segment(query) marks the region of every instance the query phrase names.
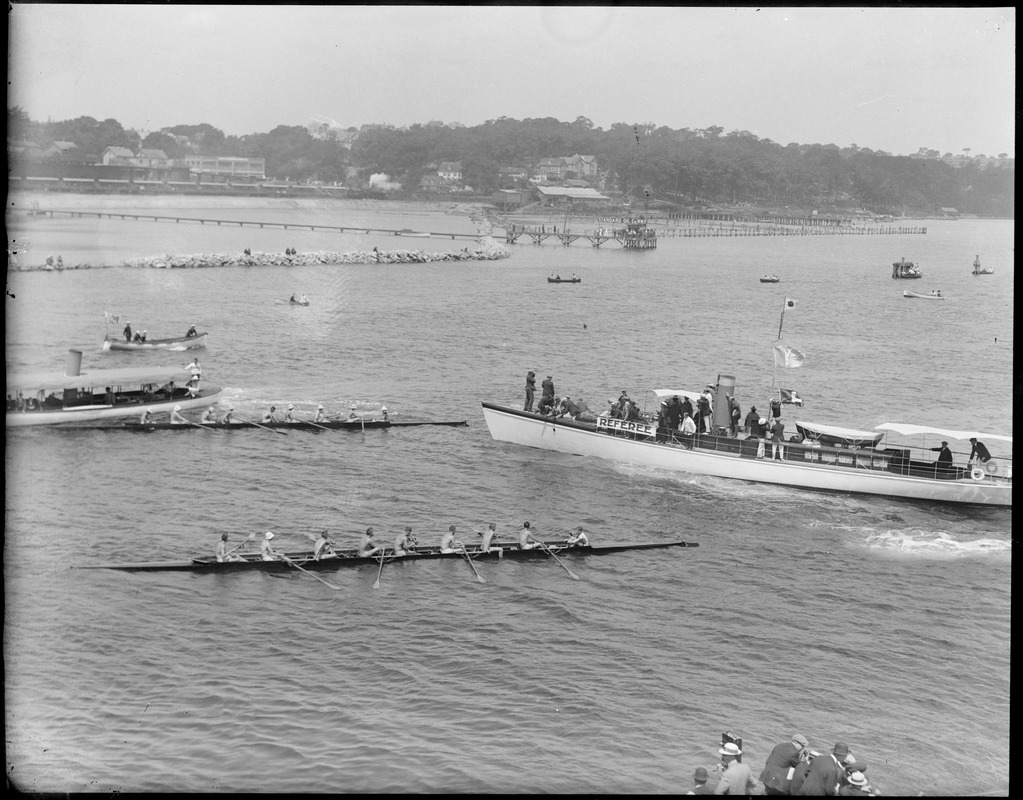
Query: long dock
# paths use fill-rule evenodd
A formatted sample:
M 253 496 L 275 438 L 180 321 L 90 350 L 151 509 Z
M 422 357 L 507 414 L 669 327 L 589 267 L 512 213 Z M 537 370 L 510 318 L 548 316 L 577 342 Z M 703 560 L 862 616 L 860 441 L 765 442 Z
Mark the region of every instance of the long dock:
M 477 240 L 481 237 L 479 233 L 423 232 L 400 229 L 402 230 L 287 222 L 257 221 L 186 217 L 165 214 L 161 215 L 128 213 L 124 212 L 68 210 L 62 209 L 31 209 L 30 214 L 46 216 L 65 215 L 72 217 L 108 218 L 113 219 L 200 224 L 207 225 L 290 229 L 299 230 L 344 232 L 369 234 L 373 233 L 414 238 L 440 238 Z

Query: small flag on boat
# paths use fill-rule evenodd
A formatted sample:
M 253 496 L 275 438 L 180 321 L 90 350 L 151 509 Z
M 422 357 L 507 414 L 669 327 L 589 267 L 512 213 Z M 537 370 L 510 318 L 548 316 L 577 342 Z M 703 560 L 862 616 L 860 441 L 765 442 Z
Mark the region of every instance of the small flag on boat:
M 780 388 L 781 400 L 782 404 L 793 404 L 799 406 L 803 406 L 803 401 L 797 394 L 795 390 Z
M 773 346 L 776 367 L 788 367 L 793 368 L 802 366 L 805 362 L 805 355 L 799 351 L 786 345 L 776 344 Z
M 108 312 L 104 312 L 106 321 L 108 324 L 111 323 L 115 324 L 119 323 L 120 315 L 112 315 Z
M 796 304 L 796 300 L 790 298 L 786 298 L 785 303 L 785 307 L 788 308 L 793 308 Z

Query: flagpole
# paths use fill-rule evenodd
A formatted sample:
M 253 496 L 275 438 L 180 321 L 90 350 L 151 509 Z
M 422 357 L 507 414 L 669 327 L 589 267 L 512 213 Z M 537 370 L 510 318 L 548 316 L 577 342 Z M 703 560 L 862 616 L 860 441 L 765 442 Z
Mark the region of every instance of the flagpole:
M 787 300 L 783 302 L 783 306 L 780 317 L 779 324 L 779 328 L 778 332 L 777 341 L 781 339 L 783 320 L 784 319 L 785 307 L 787 303 Z

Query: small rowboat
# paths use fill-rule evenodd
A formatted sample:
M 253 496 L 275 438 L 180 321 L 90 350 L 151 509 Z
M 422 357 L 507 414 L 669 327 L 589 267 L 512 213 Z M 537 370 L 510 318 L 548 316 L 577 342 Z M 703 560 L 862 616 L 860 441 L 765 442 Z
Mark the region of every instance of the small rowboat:
M 102 346 L 103 351 L 118 350 L 184 350 L 205 347 L 208 333 L 204 332 L 191 337 L 180 337 L 160 339 L 148 339 L 144 341 L 131 341 L 112 339 L 107 335 Z
M 548 283 L 581 283 L 581 278 L 575 277 L 571 278 L 550 277 L 546 278 Z
M 213 556 L 198 557 L 189 561 L 122 564 L 80 565 L 78 569 L 109 569 L 125 571 L 157 571 L 220 572 L 252 571 L 285 572 L 293 567 L 286 561 L 263 561 L 258 553 L 246 553 L 237 561 L 217 562 Z M 306 570 L 336 570 L 343 567 L 376 566 L 381 564 L 379 556 L 360 557 L 355 549 L 340 549 L 316 561 L 311 551 L 291 552 L 283 553 L 290 561 Z M 623 545 L 593 546 L 568 545 L 566 541 L 544 543 L 550 552 L 558 556 L 609 555 L 626 552 L 677 547 L 690 548 L 699 546 L 696 542 L 672 541 L 672 542 Z M 394 556 L 393 551 L 384 553 L 385 562 L 414 562 L 440 559 L 457 560 L 466 558 L 463 552 L 441 553 L 438 546 L 424 546 L 405 556 Z M 546 550 L 539 547 L 528 550 L 518 549 L 516 545 L 508 542 L 494 543 L 494 546 L 503 548 L 500 558 L 507 560 L 541 560 L 549 557 Z M 499 556 L 496 551 L 483 552 L 477 546 L 466 549 L 473 561 L 498 562 Z
M 942 300 L 946 299 L 944 295 L 929 293 L 920 293 L 907 290 L 903 292 L 904 298 L 914 298 L 934 300 Z
M 302 301 L 302 300 L 289 299 L 289 304 L 303 306 L 309 306 L 311 301 L 307 300 Z
M 994 273 L 994 268 L 982 268 L 980 262 L 978 254 L 973 263 L 973 268 L 972 275 L 985 275 Z
M 776 276 L 763 276 L 759 279 L 761 283 L 777 283 L 781 280 Z
M 165 421 L 141 423 L 136 421 L 115 425 L 102 425 L 74 426 L 74 429 L 89 429 L 111 431 L 143 433 L 157 431 L 194 431 L 198 428 L 217 430 L 247 431 L 259 428 L 314 431 L 321 429 L 355 431 L 421 426 L 438 426 L 467 427 L 467 420 L 451 421 L 395 421 L 376 419 L 364 421 L 331 420 L 320 422 L 297 420 L 293 422 L 278 421 L 274 422 L 253 422 L 238 420 L 226 424 L 222 422 L 182 424 Z M 72 426 L 65 426 L 61 429 L 72 429 Z

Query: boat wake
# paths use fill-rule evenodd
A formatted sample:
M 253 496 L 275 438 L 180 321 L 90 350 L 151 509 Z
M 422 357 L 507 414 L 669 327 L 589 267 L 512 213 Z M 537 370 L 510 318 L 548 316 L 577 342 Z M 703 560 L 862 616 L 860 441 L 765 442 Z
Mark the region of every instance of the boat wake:
M 928 558 L 946 558 L 1006 554 L 1011 553 L 1011 541 L 999 539 L 989 535 L 970 540 L 958 539 L 949 534 L 935 531 L 910 529 L 875 532 L 867 537 L 866 542 L 868 548 L 904 555 Z

